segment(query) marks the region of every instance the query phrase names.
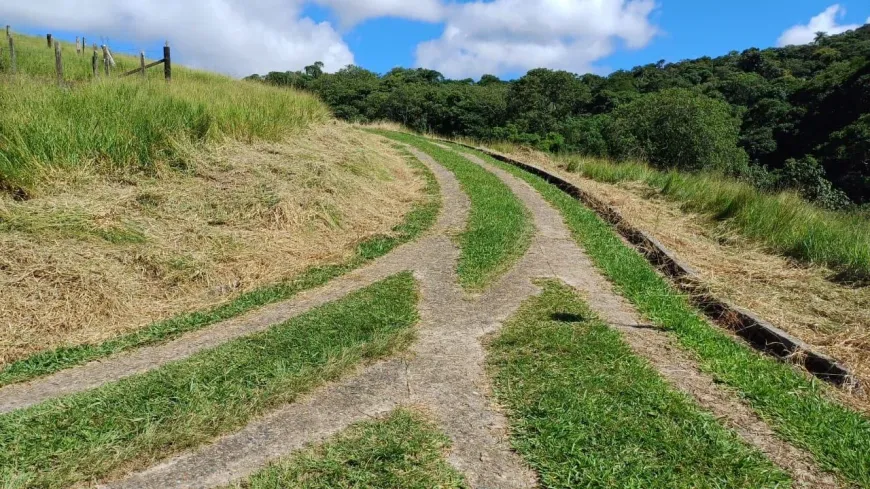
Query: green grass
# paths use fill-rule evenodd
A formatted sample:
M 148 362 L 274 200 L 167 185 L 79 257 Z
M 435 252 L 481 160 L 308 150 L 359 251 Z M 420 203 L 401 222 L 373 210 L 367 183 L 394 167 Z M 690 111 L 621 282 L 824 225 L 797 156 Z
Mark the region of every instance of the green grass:
M 234 80 L 228 77 L 176 67 L 172 83 L 167 84 L 158 78 L 144 80 L 134 77 L 124 79 L 112 78 L 79 82 L 63 88 L 57 86 L 53 77 L 54 53 L 46 48 L 44 39 L 14 34 L 18 49 L 19 74 L 14 76 L 0 69 L 0 190 L 26 197 L 36 194 L 47 167 L 72 167 L 86 163 L 106 172 L 135 170 L 154 173 L 158 167 L 186 168 L 189 152 L 207 144 L 230 140 L 247 142 L 257 140 L 274 141 L 289 137 L 314 124 L 325 122 L 331 117 L 328 108 L 314 96 L 293 90 Z M 71 79 L 85 79 L 78 68 L 71 66 L 65 71 Z M 78 63 L 73 49 L 67 45 L 69 64 Z M 119 66 L 133 59 L 118 55 Z
M 297 396 L 339 376 L 363 361 L 384 357 L 406 347 L 413 337 L 412 326 L 418 321 L 416 285 L 411 273 L 402 273 L 259 334 L 237 340 L 152 371 L 73 396 L 59 399 L 0 417 L 0 480 L 18 478 L 25 481 L 20 487 L 66 487 L 79 482 L 100 479 L 116 470 L 148 466 L 175 452 L 206 443 L 217 436 L 238 429 L 255 417 L 277 406 L 293 401 Z
M 784 438 L 814 454 L 822 467 L 840 474 L 863 487 L 870 487 L 870 419 L 835 402 L 827 392 L 828 387 L 795 368 L 752 350 L 711 325 L 637 252 L 623 243 L 613 230 L 592 211 L 541 178 L 485 156 L 491 162 L 527 181 L 563 214 L 567 225 L 580 245 L 585 249 L 594 263 L 615 285 L 617 289 L 651 321 L 673 333 L 683 348 L 696 354 L 703 369 L 734 390 Z
M 404 133 L 379 130 L 371 131 L 403 143 L 407 143 L 428 154 L 454 174 L 470 200 L 471 204 L 468 226 L 459 239 L 461 253 L 457 270 L 461 285 L 469 290 L 480 291 L 502 274 L 525 253 L 531 243 L 533 227 L 529 213 L 520 201 L 498 177 L 452 151 L 443 149 L 429 142 L 424 138 Z
M 326 443 L 306 450 L 257 473 L 248 480 L 231 487 L 250 489 L 269 489 L 286 488 L 315 489 L 355 488 L 401 489 L 464 488 L 463 476 L 445 461 L 444 456 L 450 445 L 450 440 L 431 423 L 415 412 L 399 409 L 383 420 L 361 423 L 353 426 Z
M 262 306 L 288 299 L 302 291 L 323 285 L 329 281 L 386 254 L 399 245 L 417 238 L 434 224 L 440 209 L 440 188 L 433 174 L 415 158 L 411 157 L 406 160 L 425 181 L 424 200 L 417 204 L 390 236 L 375 237 L 362 242 L 351 259 L 343 263 L 313 267 L 290 280 L 243 294 L 232 301 L 209 310 L 184 314 L 153 324 L 133 333 L 115 338 L 99 344 L 89 344 L 67 347 L 41 352 L 8 365 L 0 371 L 0 386 L 26 381 L 132 349 L 161 343 L 175 339 L 187 332 L 194 331 L 237 316 Z
M 670 199 L 681 203 L 685 210 L 700 213 L 725 223 L 727 227 L 766 245 L 773 251 L 805 262 L 825 265 L 841 273 L 844 279 L 861 280 L 870 279 L 870 220 L 858 213 L 843 211 L 839 212 L 821 209 L 792 193 L 773 194 L 760 191 L 748 183 L 713 174 L 695 174 L 659 171 L 638 163 L 616 163 L 586 158 L 561 158 L 560 165 L 569 170 L 598 181 L 609 183 L 628 181 L 643 182 Z
M 543 295 L 528 300 L 489 347 L 488 364 L 494 380 L 496 397 L 507 407 L 512 429 L 512 444 L 538 472 L 543 488 L 616 487 L 620 488 L 785 487 L 789 482 L 788 476 L 776 468 L 761 454 L 741 441 L 737 435 L 721 426 L 713 416 L 700 410 L 683 394 L 675 391 L 645 362 L 636 357 L 617 332 L 595 318 L 583 301 L 566 285 L 546 281 Z

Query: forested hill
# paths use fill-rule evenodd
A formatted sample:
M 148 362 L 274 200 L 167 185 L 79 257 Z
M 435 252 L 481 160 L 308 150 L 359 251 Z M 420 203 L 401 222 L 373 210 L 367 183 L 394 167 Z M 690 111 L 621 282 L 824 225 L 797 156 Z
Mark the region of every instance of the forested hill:
M 818 35 L 816 41 L 808 45 L 736 52 L 717 58 L 707 57 L 675 63 L 660 62 L 613 73 L 606 77 L 537 69 L 514 81 L 503 81 L 487 74 L 479 81 L 445 79 L 439 72 L 423 69 L 395 69 L 382 76 L 352 65 L 334 74 L 324 74 L 319 62 L 300 72 L 276 72 L 249 78 L 316 91 L 340 117 L 354 121 L 392 120 L 417 130 L 489 140 L 509 140 L 552 151 L 567 151 L 617 158 L 642 158 L 659 167 L 720 170 L 752 179 L 761 188 L 797 188 L 807 197 L 830 207 L 870 203 L 870 24 L 857 30 L 834 36 Z

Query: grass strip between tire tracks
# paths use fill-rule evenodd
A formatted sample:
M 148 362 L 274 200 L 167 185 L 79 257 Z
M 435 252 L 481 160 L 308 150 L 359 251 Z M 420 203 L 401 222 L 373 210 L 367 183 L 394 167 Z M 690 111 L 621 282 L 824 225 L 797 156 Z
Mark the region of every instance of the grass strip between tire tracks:
M 390 236 L 373 237 L 359 244 L 352 258 L 343 263 L 311 267 L 297 276 L 285 282 L 257 289 L 243 294 L 231 301 L 206 311 L 187 313 L 162 321 L 154 323 L 138 331 L 97 344 L 87 344 L 44 351 L 12 363 L 0 370 L 0 387 L 10 384 L 24 382 L 69 368 L 136 348 L 158 344 L 175 339 L 186 333 L 207 327 L 216 323 L 236 317 L 260 307 L 288 299 L 303 291 L 324 285 L 328 282 L 388 253 L 399 245 L 414 240 L 433 225 L 440 209 L 440 188 L 433 174 L 420 162 L 408 154 L 408 162 L 425 181 L 424 200 L 417 204 Z
M 615 285 L 617 289 L 651 321 L 673 333 L 683 348 L 696 354 L 702 368 L 717 380 L 733 389 L 786 440 L 811 452 L 823 468 L 839 474 L 863 487 L 870 487 L 870 418 L 835 402 L 826 391 L 828 387 L 791 366 L 752 350 L 710 324 L 635 250 L 624 244 L 611 227 L 599 218 L 594 212 L 543 179 L 478 152 L 471 151 L 497 167 L 502 168 L 531 184 L 543 197 L 562 213 L 571 232 L 596 265 Z
M 465 488 L 462 475 L 445 461 L 444 456 L 450 445 L 450 439 L 418 413 L 400 408 L 384 419 L 356 424 L 320 446 L 313 447 L 264 469 L 247 480 L 230 487 L 244 489 L 269 489 L 289 487 L 304 489 L 356 488 L 451 489 Z
M 15 487 L 65 487 L 148 466 L 172 454 L 208 442 L 220 435 L 238 429 L 255 417 L 277 406 L 293 401 L 297 396 L 343 374 L 361 362 L 385 357 L 408 346 L 414 336 L 412 326 L 418 321 L 416 284 L 411 274 L 406 272 L 385 280 L 251 337 L 241 338 L 158 369 L 73 396 L 57 399 L 0 417 L 0 482 Z
M 555 281 L 547 281 L 542 295 L 528 300 L 507 324 L 499 337 L 489 346 L 488 365 L 494 380 L 496 397 L 506 406 L 511 423 L 513 445 L 537 471 L 544 488 L 611 487 L 661 488 L 742 487 L 750 488 L 783 487 L 789 483 L 788 476 L 775 467 L 760 453 L 719 424 L 713 416 L 700 410 L 687 396 L 672 389 L 647 363 L 636 357 L 617 332 L 596 318 L 571 288 Z
M 471 205 L 468 226 L 458 240 L 461 251 L 457 272 L 462 286 L 473 291 L 482 290 L 510 268 L 529 248 L 533 234 L 533 226 L 530 215 L 521 202 L 498 177 L 452 151 L 441 148 L 421 137 L 403 133 L 380 130 L 369 131 L 400 142 L 409 144 L 426 153 L 453 173 L 470 199 Z

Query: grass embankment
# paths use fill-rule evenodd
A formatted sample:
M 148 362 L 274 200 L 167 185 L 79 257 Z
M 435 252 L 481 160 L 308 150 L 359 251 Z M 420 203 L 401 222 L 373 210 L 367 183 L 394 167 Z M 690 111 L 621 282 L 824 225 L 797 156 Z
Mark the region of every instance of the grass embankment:
M 831 211 L 820 208 L 793 193 L 785 192 L 773 194 L 761 191 L 748 183 L 719 175 L 702 173 L 698 174 L 656 170 L 644 164 L 631 162 L 615 163 L 604 160 L 574 156 L 558 156 L 553 159 L 560 168 L 603 183 L 642 182 L 667 198 L 680 203 L 685 210 L 702 214 L 722 224 L 727 228 L 762 244 L 770 250 L 806 263 L 823 265 L 841 274 L 842 281 L 870 281 L 870 220 L 860 213 L 847 211 Z M 495 145 L 499 150 L 509 154 L 519 152 L 513 145 Z
M 637 252 L 622 242 L 613 229 L 588 208 L 539 177 L 480 154 L 490 162 L 529 182 L 548 201 L 562 213 L 569 228 L 595 264 L 615 285 L 618 290 L 655 324 L 673 333 L 681 346 L 697 355 L 701 366 L 720 382 L 734 389 L 784 438 L 814 454 L 823 467 L 839 474 L 863 487 L 870 487 L 870 419 L 835 402 L 826 391 L 828 387 L 790 366 L 752 350 L 711 325 Z
M 543 294 L 526 302 L 489 348 L 488 363 L 494 379 L 496 397 L 508 408 L 513 445 L 539 474 L 542 486 L 546 488 L 604 487 L 683 488 L 708 487 L 783 487 L 789 478 L 763 456 L 720 425 L 714 417 L 701 411 L 684 394 L 673 391 L 650 366 L 635 356 L 616 332 L 597 319 L 573 290 L 562 284 L 551 281 L 545 284 Z
M 242 295 L 227 303 L 205 311 L 182 314 L 164 321 L 160 321 L 138 331 L 97 344 L 86 344 L 49 350 L 32 355 L 10 364 L 0 371 L 0 386 L 29 380 L 68 368 L 135 348 L 152 345 L 177 338 L 185 333 L 206 327 L 221 321 L 235 317 L 261 306 L 288 299 L 301 291 L 323 285 L 329 281 L 384 255 L 401 244 L 415 239 L 434 224 L 440 209 L 440 188 L 433 174 L 414 157 L 406 154 L 406 160 L 425 182 L 424 199 L 407 214 L 403 223 L 396 227 L 390 235 L 371 238 L 359 244 L 352 258 L 341 263 L 312 267 L 297 276 L 277 284 L 260 288 Z
M 255 417 L 345 373 L 360 362 L 384 357 L 406 347 L 414 336 L 411 327 L 418 321 L 416 283 L 408 272 L 383 281 L 264 332 L 229 343 L 159 369 L 89 391 L 0 417 L 0 480 L 18 481 L 18 487 L 67 487 L 83 481 L 100 479 L 117 471 L 145 467 L 178 451 L 197 446 L 242 426 Z
M 328 108 L 313 96 L 292 90 L 238 81 L 224 76 L 176 67 L 172 83 L 166 84 L 161 79 L 109 78 L 78 83 L 68 88 L 58 88 L 53 81 L 53 51 L 46 48 L 43 39 L 13 34 L 18 50 L 18 76 L 0 72 L 0 189 L 25 198 L 38 193 L 40 183 L 49 168 L 61 168 L 89 164 L 104 172 L 137 170 L 156 173 L 162 168 L 185 168 L 187 152 L 203 144 L 234 140 L 246 142 L 255 140 L 276 141 L 331 118 Z M 66 44 L 68 68 L 64 74 L 71 80 L 88 80 L 91 61 L 75 57 L 74 47 Z M 119 69 L 134 58 L 118 55 Z
M 445 461 L 444 456 L 450 445 L 450 440 L 432 424 L 419 414 L 408 410 L 398 410 L 382 420 L 356 424 L 323 445 L 308 449 L 274 465 L 233 486 L 242 489 L 271 489 L 278 488 L 323 489 L 346 488 L 446 489 L 466 487 L 462 475 Z
M 468 196 L 471 204 L 468 226 L 459 239 L 461 253 L 457 270 L 461 284 L 469 290 L 481 290 L 496 279 L 523 255 L 530 245 L 533 232 L 533 227 L 529 213 L 520 201 L 498 177 L 452 151 L 443 149 L 429 142 L 425 138 L 404 133 L 379 130 L 371 130 L 394 140 L 411 145 L 433 157 L 436 161 L 455 174 L 461 186 Z

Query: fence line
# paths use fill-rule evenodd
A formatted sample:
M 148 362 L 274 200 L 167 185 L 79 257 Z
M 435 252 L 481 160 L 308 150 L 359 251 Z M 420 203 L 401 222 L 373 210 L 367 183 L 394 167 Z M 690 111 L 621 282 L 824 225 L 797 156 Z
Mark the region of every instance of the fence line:
M 168 40 L 163 48 L 163 58 L 154 62 L 146 64 L 144 51 L 139 52 L 139 67 L 121 74 L 120 77 L 126 77 L 138 73 L 145 79 L 147 69 L 164 64 L 164 77 L 167 82 L 171 81 L 172 74 L 171 51 Z M 46 36 L 47 47 L 54 49 L 55 59 L 55 70 L 58 84 L 63 86 L 64 80 L 62 43 L 55 39 L 49 32 Z M 10 70 L 12 74 L 17 74 L 17 55 L 10 25 L 6 25 L 6 32 L 10 54 Z M 110 68 L 116 66 L 112 55 L 107 45 L 103 44 L 102 47 L 104 75 L 110 77 Z M 94 43 L 91 64 L 92 77 L 95 79 L 99 77 L 99 60 L 97 43 Z M 82 35 L 81 40 L 77 35 L 75 43 L 76 55 L 83 55 L 86 48 L 86 39 Z
M 6 30 L 9 47 L 10 53 L 10 70 L 12 74 L 17 74 L 17 57 L 14 44 L 14 40 L 11 34 L 9 25 L 7 25 Z

